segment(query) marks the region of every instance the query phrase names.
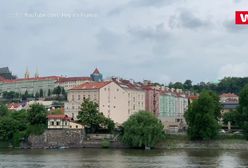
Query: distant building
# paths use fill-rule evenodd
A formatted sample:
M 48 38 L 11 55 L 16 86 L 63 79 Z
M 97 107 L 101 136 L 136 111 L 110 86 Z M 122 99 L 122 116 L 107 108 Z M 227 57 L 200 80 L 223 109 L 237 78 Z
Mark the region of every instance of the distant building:
M 63 87 L 66 91 L 82 84 L 88 82 L 92 81 L 92 78 L 88 77 L 67 77 L 65 78 L 61 78 L 56 82 L 59 86 Z
M 75 123 L 77 122 L 72 121 L 72 119 L 66 115 L 48 115 L 48 129 L 82 129 L 84 128 L 81 124 Z
M 4 68 L 0 68 L 0 77 L 4 78 L 5 79 L 9 79 L 9 80 L 17 78 L 15 77 L 17 76 L 13 76 L 8 67 L 2 67 Z
M 141 84 L 140 83 L 136 83 L 132 80 L 128 80 L 116 78 L 112 78 L 112 82 L 113 81 L 117 84 L 123 89 L 127 92 L 128 96 L 128 114 L 129 116 L 136 113 L 137 112 L 146 110 L 145 109 L 145 95 L 146 95 L 144 90 L 143 89 Z
M 223 103 L 230 103 L 230 102 L 234 103 L 238 103 L 239 101 L 239 96 L 233 93 L 224 93 L 220 95 L 220 102 Z
M 18 111 L 22 110 L 24 108 L 25 104 L 17 103 L 10 103 L 8 104 L 7 105 L 7 106 L 9 110 Z
M 92 82 L 83 84 L 70 90 L 69 89 L 68 95 L 67 97 L 68 101 L 65 105 L 65 114 L 66 114 L 71 117 L 75 120 L 77 119 L 77 116 L 80 109 L 81 105 L 86 98 L 97 103 L 99 106 L 99 111 L 103 113 L 106 117 L 111 118 L 115 123 L 119 123 L 120 124 L 127 120 L 128 116 L 129 118 L 128 111 L 128 93 L 118 85 L 115 83 L 111 81 L 106 81 L 104 82 Z
M 121 124 L 127 120 L 129 116 L 137 112 L 145 109 L 145 93 L 139 85 L 133 84 L 127 80 L 119 80 L 113 79 L 115 80 L 100 82 L 91 82 L 83 84 L 68 91 L 68 95 L 67 97 L 68 101 L 65 105 L 65 114 L 75 119 L 76 119 L 81 106 L 82 102 L 87 98 L 95 102 L 99 105 L 99 111 L 103 113 L 107 117 L 112 119 L 116 124 Z
M 92 74 L 90 75 L 92 80 L 96 82 L 100 82 L 103 81 L 103 75 L 99 72 L 100 71 L 96 68 Z
M 184 94 L 180 94 L 175 92 L 165 92 L 160 95 L 160 101 L 159 118 L 162 122 L 164 125 L 166 129 L 174 129 L 172 130 L 179 129 L 183 129 L 186 127 L 186 123 L 184 118 L 184 114 L 185 112 L 188 108 L 188 99 Z
M 12 91 L 22 94 L 24 94 L 27 90 L 28 94 L 34 95 L 42 89 L 45 96 L 48 94 L 48 90 L 52 91 L 57 85 L 56 83 L 60 78 L 64 78 L 63 77 L 57 76 L 48 76 L 46 77 L 29 78 L 25 78 L 10 80 L 4 80 L 0 81 L 0 93 L 6 91 Z

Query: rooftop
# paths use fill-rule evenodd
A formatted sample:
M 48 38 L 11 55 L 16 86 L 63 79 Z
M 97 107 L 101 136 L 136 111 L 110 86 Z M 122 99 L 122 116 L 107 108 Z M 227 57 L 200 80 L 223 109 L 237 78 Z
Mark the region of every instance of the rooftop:
M 9 73 L 10 73 L 9 68 L 7 67 L 3 67 L 1 68 L 0 69 L 0 74 Z
M 67 82 L 74 81 L 89 81 L 93 80 L 89 77 L 68 77 L 64 78 L 58 78 L 60 79 L 56 82 L 59 83 Z
M 49 119 L 60 119 L 70 121 L 71 119 L 71 117 L 66 116 L 68 115 L 60 114 L 55 115 L 51 114 L 46 117 Z
M 221 97 L 237 97 L 239 96 L 233 93 L 224 93 L 219 96 Z
M 99 89 L 109 84 L 110 83 L 112 82 L 110 81 L 106 81 L 102 82 L 88 82 L 75 87 L 69 90 L 90 90 Z

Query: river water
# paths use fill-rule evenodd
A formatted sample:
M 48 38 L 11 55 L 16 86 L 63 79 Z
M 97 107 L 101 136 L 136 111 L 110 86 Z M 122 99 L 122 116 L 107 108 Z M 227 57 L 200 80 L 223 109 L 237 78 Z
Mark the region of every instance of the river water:
M 168 167 L 171 168 L 188 167 L 193 168 L 204 167 L 209 168 L 224 167 L 228 168 L 243 167 L 248 167 L 248 151 L 242 150 L 171 150 L 152 150 L 148 151 L 142 150 L 97 149 L 69 149 L 47 150 L 20 150 L 0 149 L 0 168 L 164 168 Z

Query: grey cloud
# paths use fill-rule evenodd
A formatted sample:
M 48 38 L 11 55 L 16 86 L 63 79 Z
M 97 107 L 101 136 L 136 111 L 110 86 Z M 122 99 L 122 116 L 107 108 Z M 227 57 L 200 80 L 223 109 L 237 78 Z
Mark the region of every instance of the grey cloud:
M 169 5 L 176 2 L 174 1 L 176 0 L 133 0 L 129 2 L 129 6 L 138 7 L 161 7 L 165 5 Z
M 142 40 L 147 40 L 162 41 L 167 40 L 169 38 L 170 34 L 164 30 L 164 26 L 162 22 L 161 24 L 156 25 L 154 28 L 150 27 L 139 27 L 133 28 L 135 27 L 129 28 L 128 32 L 134 36 L 137 37 Z
M 171 16 L 169 22 L 170 29 L 171 28 L 182 28 L 195 29 L 204 27 L 208 27 L 210 24 L 210 22 L 205 20 L 203 20 L 199 17 L 195 16 L 198 14 L 193 14 L 192 12 L 185 10 L 183 10 L 178 16 L 176 15 Z

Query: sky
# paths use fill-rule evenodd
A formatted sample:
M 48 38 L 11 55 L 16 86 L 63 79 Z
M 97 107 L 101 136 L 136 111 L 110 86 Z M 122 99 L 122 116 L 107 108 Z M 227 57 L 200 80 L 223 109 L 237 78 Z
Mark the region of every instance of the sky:
M 202 81 L 216 81 L 226 76 L 248 76 L 248 25 L 235 25 L 235 10 L 248 10 L 248 0 L 242 0 L 120 0 L 37 0 L 0 0 L 0 67 L 8 66 L 17 77 L 23 77 L 27 68 L 33 76 L 37 68 L 41 76 L 53 75 L 76 76 L 88 76 L 97 67 L 105 77 L 116 76 L 138 81 L 147 80 L 163 83 L 179 81 L 184 82 L 187 78 L 196 83 Z

